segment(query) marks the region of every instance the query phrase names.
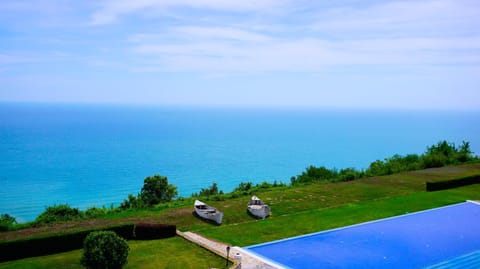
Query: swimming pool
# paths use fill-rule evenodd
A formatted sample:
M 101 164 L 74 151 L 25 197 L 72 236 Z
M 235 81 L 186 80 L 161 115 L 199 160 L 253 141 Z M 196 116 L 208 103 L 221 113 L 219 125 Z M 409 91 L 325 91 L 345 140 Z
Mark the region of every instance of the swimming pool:
M 248 251 L 268 261 L 272 261 L 287 268 L 423 268 L 439 264 L 444 264 L 448 261 L 480 250 L 480 203 L 468 201 L 463 203 L 375 221 L 272 242 L 246 247 Z M 475 255 L 474 258 L 479 259 L 480 255 Z

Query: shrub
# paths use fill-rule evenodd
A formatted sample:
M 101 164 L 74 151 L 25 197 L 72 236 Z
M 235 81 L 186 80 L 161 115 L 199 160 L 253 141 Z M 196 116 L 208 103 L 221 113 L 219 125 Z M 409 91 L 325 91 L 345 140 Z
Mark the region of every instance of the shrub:
M 247 192 L 247 193 L 252 189 L 253 185 L 253 183 L 251 182 L 241 182 L 234 190 L 234 192 Z
M 81 264 L 90 269 L 118 269 L 123 267 L 127 262 L 127 260 L 129 249 L 128 243 L 122 238 L 115 233 L 110 231 L 99 231 L 90 233 L 86 238 L 84 242 L 83 255 L 81 259 Z
M 44 237 L 36 237 L 11 241 L 0 241 L 0 262 L 31 257 L 48 255 L 82 248 L 85 239 L 89 234 L 96 230 L 82 230 L 66 233 L 58 234 L 54 234 Z M 133 239 L 134 224 L 122 224 L 122 225 L 107 227 L 106 230 L 113 231 L 118 235 L 126 239 Z
M 442 181 L 432 182 L 426 182 L 426 191 L 436 191 L 443 190 L 460 187 L 475 184 L 479 184 L 480 182 L 480 176 L 476 175 L 472 176 Z
M 198 196 L 207 196 L 205 197 L 214 196 L 222 195 L 224 194 L 223 191 L 219 190 L 218 187 L 217 183 L 214 182 L 210 187 L 203 189 L 205 188 L 201 188 L 200 192 L 199 192 Z M 192 196 L 197 196 L 197 194 L 193 194 Z
M 128 199 L 126 199 L 121 203 L 119 207 L 121 210 L 125 210 L 133 208 L 141 208 L 145 207 L 145 203 L 142 200 L 135 196 L 131 194 L 129 194 L 128 197 Z
M 1 215 L 0 216 L 0 231 L 6 231 L 10 230 L 14 227 L 17 222 L 15 218 L 16 217 L 11 216 L 8 214 L 3 214 Z
M 135 239 L 138 240 L 148 240 L 165 238 L 172 237 L 176 236 L 176 225 L 157 224 L 139 223 L 135 225 Z
M 88 218 L 93 218 L 101 216 L 108 214 L 109 210 L 108 209 L 104 207 L 100 208 L 96 207 L 91 207 L 86 210 L 85 211 L 85 216 Z
M 45 211 L 38 216 L 35 221 L 36 224 L 46 224 L 51 223 L 68 221 L 80 219 L 84 217 L 83 213 L 77 208 L 73 208 L 66 204 L 56 205 L 47 207 Z

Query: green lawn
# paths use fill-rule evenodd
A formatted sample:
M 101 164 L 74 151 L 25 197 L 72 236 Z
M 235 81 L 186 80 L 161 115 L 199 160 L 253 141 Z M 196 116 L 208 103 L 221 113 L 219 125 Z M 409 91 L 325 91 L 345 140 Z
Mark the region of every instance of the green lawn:
M 351 203 L 335 207 L 316 209 L 288 214 L 263 220 L 248 222 L 242 224 L 224 225 L 217 227 L 212 227 L 197 229 L 197 232 L 218 240 L 239 246 L 245 246 L 300 235 L 363 222 L 443 206 L 455 203 L 463 202 L 470 199 L 475 200 L 480 200 L 480 184 L 459 188 L 435 192 L 420 192 L 374 200 L 355 203 Z
M 123 268 L 170 268 L 174 269 L 179 268 L 223 268 L 225 265 L 225 259 L 215 255 L 210 252 L 191 243 L 180 237 L 174 237 L 169 239 L 145 241 L 129 241 L 129 245 L 131 249 L 128 258 L 128 264 Z M 31 258 L 8 262 L 0 264 L 0 269 L 13 268 L 37 269 L 46 268 L 83 268 L 79 261 L 82 254 L 81 250 L 67 252 L 48 256 Z
M 159 223 L 176 224 L 178 229 L 194 231 L 207 236 L 233 245 L 244 246 L 353 224 L 461 202 L 467 200 L 480 200 L 480 184 L 436 192 L 425 192 L 425 182 L 445 180 L 480 174 L 480 164 L 466 165 L 425 170 L 403 173 L 381 177 L 375 177 L 340 183 L 320 183 L 297 187 L 267 190 L 256 194 L 271 206 L 272 216 L 264 220 L 256 220 L 245 211 L 249 196 L 221 201 L 211 201 L 207 202 L 224 212 L 224 223 L 220 226 L 212 225 L 199 219 L 193 215 L 193 200 L 178 201 L 160 208 L 148 210 L 128 211 L 99 220 L 55 225 L 50 227 L 36 228 L 30 231 L 19 231 L 0 234 L 0 240 L 9 240 L 28 235 L 62 232 L 69 229 L 75 229 L 122 222 L 152 221 Z M 172 239 L 149 241 L 129 241 L 132 250 L 129 256 L 128 268 L 195 268 L 222 267 L 224 260 L 201 248 L 184 241 L 181 237 Z M 33 258 L 0 264 L 0 268 L 79 268 L 80 250 L 43 257 Z

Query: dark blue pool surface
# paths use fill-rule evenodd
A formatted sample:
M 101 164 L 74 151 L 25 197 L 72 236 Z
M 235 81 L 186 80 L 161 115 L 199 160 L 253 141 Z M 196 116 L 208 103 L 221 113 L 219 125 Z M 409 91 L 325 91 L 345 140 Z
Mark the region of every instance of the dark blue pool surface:
M 246 249 L 260 256 L 290 268 L 422 268 L 448 260 L 480 249 L 480 205 L 472 202 L 466 202 L 445 207 L 347 227 L 248 247 Z

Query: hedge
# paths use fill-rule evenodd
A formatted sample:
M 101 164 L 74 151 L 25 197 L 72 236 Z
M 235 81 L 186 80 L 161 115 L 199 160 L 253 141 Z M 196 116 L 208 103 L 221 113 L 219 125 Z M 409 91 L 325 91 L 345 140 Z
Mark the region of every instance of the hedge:
M 174 225 L 156 224 L 138 223 L 135 227 L 135 239 L 138 240 L 145 240 L 158 239 L 172 237 L 176 235 L 176 226 Z
M 158 239 L 172 237 L 176 235 L 176 225 L 153 224 L 139 223 L 137 224 L 128 224 L 104 228 L 80 231 L 49 236 L 47 237 L 24 239 L 13 241 L 0 242 L 0 262 L 13 260 L 37 256 L 49 255 L 82 248 L 84 239 L 92 232 L 101 230 L 112 231 L 121 237 L 127 240 L 143 240 Z
M 38 238 L 23 239 L 12 241 L 0 242 L 0 262 L 30 257 L 48 255 L 82 248 L 84 240 L 89 233 L 93 231 L 104 230 L 113 231 L 121 237 L 128 240 L 133 238 L 134 224 L 125 224 L 125 225 L 110 227 L 103 229 L 84 230 L 82 231 L 61 234 Z
M 432 182 L 426 182 L 426 191 L 436 191 L 443 190 L 460 187 L 468 185 L 476 184 L 480 183 L 480 176 L 478 175 L 474 175 L 476 176 L 472 176 L 461 178 L 448 180 L 444 181 Z

